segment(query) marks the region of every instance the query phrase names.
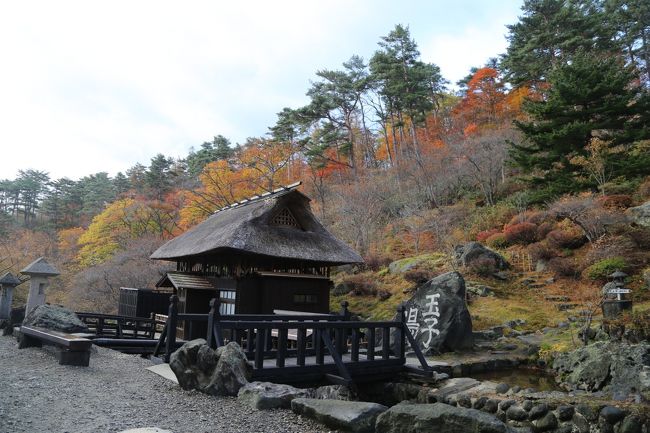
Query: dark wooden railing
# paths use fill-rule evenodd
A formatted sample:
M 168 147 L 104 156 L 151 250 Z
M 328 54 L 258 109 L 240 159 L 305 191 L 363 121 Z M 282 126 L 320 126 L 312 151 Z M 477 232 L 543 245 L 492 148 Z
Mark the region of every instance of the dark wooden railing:
M 427 374 L 431 371 L 407 327 L 403 308 L 399 307 L 396 321 L 351 321 L 346 302 L 342 304 L 341 314 L 318 315 L 306 314 L 250 314 L 220 315 L 219 299 L 211 300 L 209 314 L 179 314 L 177 310 L 178 299 L 174 294 L 170 299 L 169 312 L 166 323 L 154 352 L 155 357 L 165 348 L 164 357 L 166 363 L 177 346 L 175 330 L 179 321 L 184 321 L 186 326 L 197 321 L 208 321 L 207 343 L 215 349 L 232 341 L 241 346 L 254 367 L 254 376 L 284 380 L 295 379 L 296 374 L 309 373 L 326 376 L 335 383 L 352 384 L 352 376 L 379 372 L 395 372 L 406 365 L 406 341 L 410 344 L 421 364 L 421 371 Z M 391 348 L 391 334 L 394 344 Z
M 138 339 L 155 339 L 156 325 L 153 318 L 143 318 L 83 312 L 77 312 L 76 314 L 82 322 L 88 326 L 90 332 L 94 334 L 96 338 Z

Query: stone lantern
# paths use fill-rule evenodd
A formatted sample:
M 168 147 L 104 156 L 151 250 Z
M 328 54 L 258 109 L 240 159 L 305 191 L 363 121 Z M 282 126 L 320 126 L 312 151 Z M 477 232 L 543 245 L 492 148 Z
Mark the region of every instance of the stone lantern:
M 603 314 L 604 318 L 609 319 L 613 319 L 620 315 L 623 311 L 632 309 L 632 301 L 624 298 L 630 293 L 630 289 L 624 287 L 625 283 L 625 278 L 629 275 L 619 270 L 617 270 L 608 277 L 613 281 L 606 286 L 605 299 L 602 306 Z
M 36 306 L 45 304 L 45 292 L 49 284 L 48 278 L 59 275 L 59 272 L 42 257 L 33 262 L 21 271 L 21 274 L 28 275 L 30 278 L 30 286 L 25 313 L 26 316 Z
M 7 272 L 0 277 L 0 286 L 1 290 L 0 301 L 0 322 L 6 321 L 10 320 L 14 288 L 22 282 L 19 279 L 9 272 Z

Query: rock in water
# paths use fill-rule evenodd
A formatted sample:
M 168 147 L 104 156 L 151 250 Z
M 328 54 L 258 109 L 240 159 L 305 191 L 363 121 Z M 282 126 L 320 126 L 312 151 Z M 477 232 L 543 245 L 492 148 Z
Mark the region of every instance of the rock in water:
M 387 410 L 387 407 L 376 403 L 363 402 L 357 401 L 347 401 L 324 399 L 296 398 L 291 403 L 291 409 L 296 413 L 316 420 L 332 428 L 359 433 L 372 433 L 375 429 L 375 421 L 380 414 Z
M 24 319 L 23 325 L 25 325 L 44 328 L 67 333 L 79 333 L 88 332 L 87 326 L 78 318 L 74 312 L 63 307 L 44 304 L 46 305 L 40 305 L 33 309 Z
M 253 408 L 260 410 L 279 408 L 290 408 L 292 400 L 296 398 L 309 398 L 314 391 L 307 389 L 300 389 L 284 384 L 278 384 L 267 382 L 253 382 L 247 384 L 240 389 L 238 393 L 238 400 L 248 405 Z
M 427 432 L 446 433 L 507 433 L 512 430 L 504 423 L 492 415 L 477 410 L 451 406 L 441 403 L 433 404 L 399 404 L 389 409 L 377 418 L 375 433 L 423 433 Z
M 459 245 L 455 247 L 455 257 L 457 262 L 461 265 L 465 267 L 469 266 L 476 261 L 483 260 L 488 260 L 493 262 L 496 270 L 505 270 L 510 268 L 510 265 L 505 258 L 501 255 L 477 242 L 470 242 L 464 245 Z
M 252 368 L 240 346 L 233 342 L 214 351 L 207 344 L 204 339 L 197 339 L 186 343 L 170 356 L 170 367 L 176 376 L 181 387 L 187 390 L 196 389 L 202 392 L 214 395 L 221 395 L 236 396 L 241 388 L 246 385 L 252 376 Z
M 474 344 L 471 319 L 465 300 L 465 282 L 461 274 L 457 272 L 451 272 L 436 277 L 417 289 L 416 293 L 405 305 L 405 313 L 408 327 L 422 351 L 431 354 L 472 348 Z M 391 334 L 393 351 L 397 351 L 397 332 L 395 331 Z

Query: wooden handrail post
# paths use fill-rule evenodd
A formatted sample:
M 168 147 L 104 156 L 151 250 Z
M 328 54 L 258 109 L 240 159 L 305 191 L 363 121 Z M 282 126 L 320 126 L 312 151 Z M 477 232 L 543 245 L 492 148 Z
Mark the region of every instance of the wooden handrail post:
M 218 311 L 219 306 L 218 303 L 217 298 L 212 298 L 209 303 L 210 307 L 208 318 L 207 330 L 207 334 L 206 338 L 208 346 L 211 348 L 215 348 L 214 341 L 214 337 L 215 333 L 214 331 L 215 321 L 218 320 L 217 316 L 219 312 Z
M 340 314 L 343 318 L 343 320 L 348 321 L 349 321 L 350 317 L 350 313 L 348 309 L 349 304 L 347 300 L 346 302 L 345 300 L 341 302 L 341 310 Z
M 406 335 L 404 335 L 404 330 L 406 327 L 405 306 L 403 303 L 398 306 L 397 310 L 397 314 L 396 321 L 400 322 L 400 325 L 397 329 L 399 337 L 398 341 L 399 347 L 399 355 L 400 359 L 405 360 L 405 355 Z
M 171 353 L 175 350 L 177 321 L 178 297 L 177 295 L 172 295 L 170 298 L 170 303 L 168 316 L 167 323 L 167 332 L 166 345 L 165 362 L 169 364 Z
M 336 347 L 340 354 L 344 354 L 347 353 L 347 329 L 337 329 L 335 332 L 335 341 Z M 345 300 L 341 302 L 341 310 L 340 314 L 343 321 L 350 321 L 350 313 L 348 309 L 349 303 Z
M 215 343 L 216 341 L 216 347 L 224 346 L 224 343 L 221 326 L 221 312 L 220 314 L 221 299 L 218 297 L 213 299 L 214 301 L 214 312 L 212 332 L 214 333 Z
M 150 324 L 151 328 L 149 333 L 149 337 L 150 339 L 154 339 L 155 337 L 156 326 L 155 319 L 155 314 L 156 313 L 152 312 L 150 314 Z

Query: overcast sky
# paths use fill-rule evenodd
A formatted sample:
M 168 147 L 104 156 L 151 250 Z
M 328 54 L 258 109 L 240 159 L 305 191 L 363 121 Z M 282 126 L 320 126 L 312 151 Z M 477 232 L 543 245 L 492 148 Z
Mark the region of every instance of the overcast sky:
M 264 135 L 276 119 L 275 114 L 286 106 L 295 108 L 308 102 L 304 94 L 317 69 L 336 69 L 354 53 L 370 59 L 381 36 L 388 34 L 397 23 L 408 25 L 425 61 L 437 64 L 452 83 L 466 75 L 470 69 L 505 51 L 505 25 L 516 22 L 522 0 L 316 1 L 149 1 L 25 1 L 1 2 L 0 9 L 0 139 L 2 166 L 1 178 L 14 178 L 18 169 L 32 168 L 49 172 L 53 178 L 69 177 L 74 179 L 103 170 L 113 175 L 139 162 L 146 165 L 156 153 L 183 158 L 192 145 L 196 148 L 219 133 L 236 142 L 243 142 L 247 137 Z

